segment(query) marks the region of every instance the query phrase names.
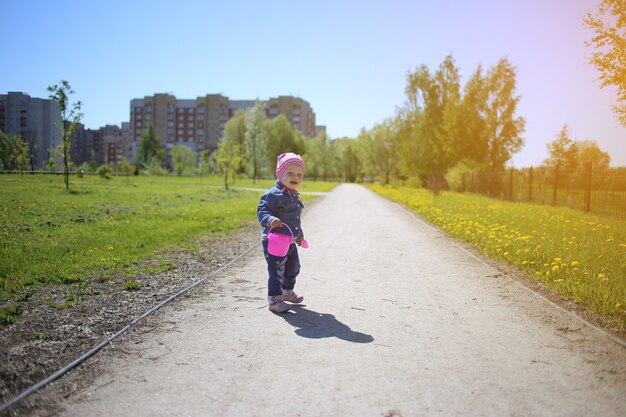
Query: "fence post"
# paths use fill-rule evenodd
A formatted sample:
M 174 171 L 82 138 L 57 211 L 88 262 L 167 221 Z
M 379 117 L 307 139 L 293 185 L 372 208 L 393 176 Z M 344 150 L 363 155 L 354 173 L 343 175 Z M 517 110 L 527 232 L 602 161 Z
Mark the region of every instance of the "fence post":
M 553 198 L 553 206 L 556 206 L 557 204 L 557 200 L 558 180 L 559 168 L 558 163 L 555 167 L 554 183 Z
M 585 198 L 585 212 L 588 213 L 590 212 L 591 200 L 592 174 L 592 163 L 590 160 L 587 164 L 586 169 L 586 175 Z
M 533 167 L 531 166 L 529 170 L 529 194 L 528 201 L 531 202 L 532 202 L 532 195 L 533 187 L 532 189 L 533 177 Z
M 513 168 L 511 168 L 509 176 L 509 199 L 510 201 L 514 201 L 513 194 Z

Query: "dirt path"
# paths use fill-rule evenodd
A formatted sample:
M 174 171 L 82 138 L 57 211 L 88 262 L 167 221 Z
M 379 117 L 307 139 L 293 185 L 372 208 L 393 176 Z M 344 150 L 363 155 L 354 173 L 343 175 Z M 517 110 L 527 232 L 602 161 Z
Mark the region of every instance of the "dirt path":
M 106 370 L 89 386 L 63 401 L 61 416 L 442 416 L 466 415 L 479 416 L 625 416 L 626 412 L 626 349 L 569 315 L 512 282 L 397 205 L 386 201 L 363 187 L 343 184 L 305 213 L 303 224 L 311 249 L 301 251 L 302 272 L 296 288 L 305 296 L 305 304 L 288 315 L 276 315 L 266 310 L 265 265 L 260 249 L 215 281 L 163 310 L 132 334 L 99 356 L 99 366 Z

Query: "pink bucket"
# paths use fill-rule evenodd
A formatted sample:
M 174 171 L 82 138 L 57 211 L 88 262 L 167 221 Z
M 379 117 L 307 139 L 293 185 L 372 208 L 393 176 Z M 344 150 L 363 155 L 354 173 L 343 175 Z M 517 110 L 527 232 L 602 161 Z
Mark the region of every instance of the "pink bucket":
M 267 234 L 268 240 L 268 251 L 271 255 L 276 256 L 282 257 L 286 255 L 288 251 L 291 244 L 294 243 L 293 233 L 289 227 L 283 223 L 283 224 L 289 231 L 290 235 L 287 235 L 275 232 L 271 232 Z M 308 248 L 308 243 L 302 238 L 301 244 L 303 248 Z

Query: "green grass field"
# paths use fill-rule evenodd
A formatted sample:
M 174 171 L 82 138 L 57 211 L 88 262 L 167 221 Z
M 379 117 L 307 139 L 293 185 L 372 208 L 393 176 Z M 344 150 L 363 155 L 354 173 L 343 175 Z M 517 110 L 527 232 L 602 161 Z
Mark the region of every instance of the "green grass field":
M 571 209 L 520 203 L 510 203 L 475 195 L 444 192 L 436 196 L 426 190 L 404 187 L 372 185 L 371 189 L 385 197 L 403 204 L 428 221 L 451 235 L 470 243 L 486 255 L 512 265 L 525 272 L 529 277 L 542 282 L 556 291 L 609 318 L 622 328 L 626 328 L 626 221 L 618 219 L 589 215 Z
M 261 192 L 232 189 L 225 191 L 218 177 L 114 177 L 107 180 L 97 176 L 71 177 L 70 192 L 66 191 L 62 176 L 26 175 L 2 175 L 0 179 L 0 300 L 8 301 L 20 297 L 32 287 L 51 284 L 85 282 L 96 277 L 108 276 L 120 272 L 132 275 L 139 261 L 158 258 L 160 253 L 171 248 L 196 249 L 196 240 L 218 232 L 228 232 L 256 222 L 256 210 Z M 267 189 L 275 182 L 271 180 L 239 180 L 233 186 Z M 335 184 L 309 181 L 304 183 L 301 191 L 329 191 Z M 171 264 L 165 260 L 151 273 L 172 268 Z M 314 198 L 303 194 L 303 199 Z

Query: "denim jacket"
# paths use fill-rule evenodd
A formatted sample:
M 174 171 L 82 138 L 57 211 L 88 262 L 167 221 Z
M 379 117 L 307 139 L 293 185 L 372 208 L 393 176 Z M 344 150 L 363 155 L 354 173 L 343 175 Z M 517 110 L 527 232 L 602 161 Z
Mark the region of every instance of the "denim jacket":
M 257 214 L 258 220 L 263 229 L 261 236 L 265 240 L 270 229 L 269 224 L 277 217 L 282 223 L 287 224 L 294 234 L 294 238 L 305 237 L 301 227 L 301 215 L 304 205 L 297 191 L 286 188 L 281 182 L 277 180 L 274 186 L 262 195 L 257 210 Z M 272 230 L 279 233 L 290 234 L 285 226 Z

